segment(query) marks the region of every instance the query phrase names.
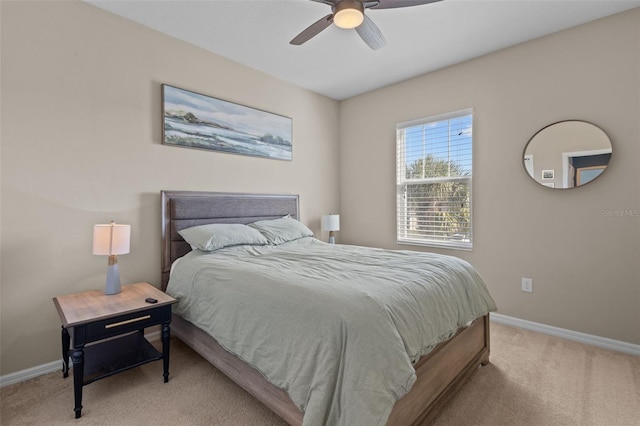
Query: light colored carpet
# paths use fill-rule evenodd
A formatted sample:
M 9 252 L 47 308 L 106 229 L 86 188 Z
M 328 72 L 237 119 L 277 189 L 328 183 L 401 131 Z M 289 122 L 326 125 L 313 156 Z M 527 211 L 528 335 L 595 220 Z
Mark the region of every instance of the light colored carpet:
M 492 345 L 491 362 L 488 366 L 479 368 L 434 421 L 434 425 L 478 426 L 482 425 L 581 426 L 640 426 L 640 357 L 623 354 L 574 342 L 492 323 L 491 340 Z M 99 381 L 84 387 L 83 417 L 74 420 L 72 376 L 64 380 L 61 373 L 53 373 L 0 389 L 0 424 L 5 425 L 223 425 L 237 426 L 264 425 L 285 425 L 280 419 L 178 340 L 172 339 L 170 381 L 163 384 L 161 362 L 155 362 Z

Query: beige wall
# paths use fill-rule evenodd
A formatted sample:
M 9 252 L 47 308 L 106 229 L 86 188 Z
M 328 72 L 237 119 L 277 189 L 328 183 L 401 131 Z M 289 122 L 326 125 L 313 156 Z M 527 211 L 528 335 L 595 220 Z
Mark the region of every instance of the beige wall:
M 60 347 L 60 324 L 52 300 L 53 296 L 104 287 L 107 258 L 91 255 L 92 225 L 113 220 L 132 225 L 131 253 L 118 257 L 123 282 L 147 281 L 160 284 L 160 189 L 301 194 L 301 220 L 319 233 L 321 215 L 339 208 L 338 139 L 338 103 L 145 28 L 82 2 L 5 2 L 1 3 L 2 115 L 1 144 L 1 237 L 1 375 L 59 359 Z M 161 83 L 169 84 L 293 118 L 293 161 L 279 161 L 161 145 Z
M 341 242 L 393 248 L 411 248 L 395 244 L 395 123 L 467 108 L 474 107 L 474 248 L 472 252 L 438 251 L 468 259 L 485 278 L 502 314 L 636 344 L 640 343 L 640 217 L 632 215 L 640 211 L 639 167 L 640 147 L 640 8 L 516 46 L 341 102 L 340 119 L 341 201 Z M 541 127 L 565 119 L 587 120 L 601 127 L 612 139 L 613 155 L 606 174 L 583 188 L 554 192 L 533 182 L 523 168 L 522 153 L 527 142 Z M 521 292 L 521 276 L 534 278 L 534 293 Z M 632 214 L 619 216 L 611 213 L 628 210 Z

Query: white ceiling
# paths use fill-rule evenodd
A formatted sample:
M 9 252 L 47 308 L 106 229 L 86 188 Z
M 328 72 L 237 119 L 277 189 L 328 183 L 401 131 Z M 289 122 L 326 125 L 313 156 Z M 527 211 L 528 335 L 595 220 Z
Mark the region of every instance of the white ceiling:
M 387 40 L 387 45 L 376 51 L 371 50 L 358 36 L 354 30 L 345 30 L 332 26 L 301 46 L 292 46 L 288 42 L 305 28 L 330 12 L 329 5 L 307 0 L 210 0 L 206 1 L 130 0 L 84 0 L 91 4 L 156 30 L 312 91 L 340 100 L 489 53 L 500 49 L 639 6 L 640 0 L 446 0 L 436 3 L 399 9 L 367 10 L 367 14 L 378 26 Z

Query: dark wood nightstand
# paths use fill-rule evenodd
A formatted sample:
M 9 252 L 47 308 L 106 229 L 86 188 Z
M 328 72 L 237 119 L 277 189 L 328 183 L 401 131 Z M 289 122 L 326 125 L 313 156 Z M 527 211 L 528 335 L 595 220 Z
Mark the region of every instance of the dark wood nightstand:
M 75 418 L 81 418 L 82 402 L 82 388 L 89 383 L 149 362 L 162 359 L 164 370 L 164 383 L 168 381 L 170 327 L 171 317 L 171 305 L 178 301 L 146 282 L 122 286 L 122 292 L 114 295 L 105 295 L 102 290 L 98 290 L 56 297 L 53 299 L 62 323 L 62 341 L 63 377 L 68 377 L 70 343 L 73 365 L 75 410 Z M 162 353 L 155 349 L 144 337 L 144 329 L 156 325 L 162 325 Z M 147 298 L 156 299 L 156 303 L 145 302 Z M 85 345 L 96 342 L 86 347 Z

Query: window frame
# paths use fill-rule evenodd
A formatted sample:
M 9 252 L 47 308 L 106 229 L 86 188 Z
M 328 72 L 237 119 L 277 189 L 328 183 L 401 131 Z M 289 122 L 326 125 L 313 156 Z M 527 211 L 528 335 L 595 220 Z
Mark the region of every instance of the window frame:
M 474 242 L 473 233 L 473 162 L 474 141 L 473 137 L 474 117 L 473 107 L 460 110 L 396 124 L 396 243 L 402 245 L 409 245 L 459 250 L 472 251 Z M 467 176 L 456 176 L 406 179 L 407 166 L 406 161 L 406 142 L 404 138 L 404 131 L 409 128 L 445 121 L 469 116 L 471 121 L 471 173 Z M 458 241 L 454 240 L 447 241 L 443 240 L 430 239 L 426 236 L 407 237 L 409 228 L 407 224 L 409 218 L 406 213 L 407 207 L 400 204 L 402 199 L 406 203 L 406 197 L 400 195 L 405 193 L 403 189 L 406 185 L 431 184 L 441 182 L 454 182 L 467 181 L 469 194 L 469 212 L 468 241 L 462 240 Z M 405 212 L 404 218 L 401 218 L 401 211 Z M 427 158 L 429 153 L 425 153 L 423 158 Z M 404 221 L 401 227 L 401 220 Z

